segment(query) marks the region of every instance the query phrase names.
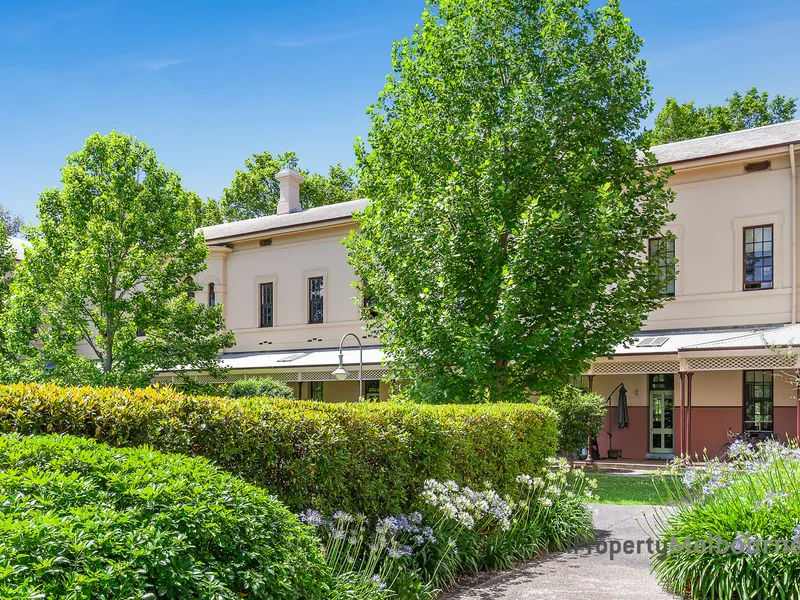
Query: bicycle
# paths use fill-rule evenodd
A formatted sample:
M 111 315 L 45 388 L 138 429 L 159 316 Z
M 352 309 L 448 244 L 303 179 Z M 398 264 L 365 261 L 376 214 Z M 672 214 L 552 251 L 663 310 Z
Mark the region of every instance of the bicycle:
M 752 446 L 757 444 L 769 438 L 773 437 L 773 433 L 747 432 L 739 433 L 734 431 L 728 427 L 727 437 L 728 435 L 728 442 L 724 443 L 718 450 L 715 457 L 722 462 L 729 462 L 731 459 L 729 451 L 733 443 L 742 442 Z

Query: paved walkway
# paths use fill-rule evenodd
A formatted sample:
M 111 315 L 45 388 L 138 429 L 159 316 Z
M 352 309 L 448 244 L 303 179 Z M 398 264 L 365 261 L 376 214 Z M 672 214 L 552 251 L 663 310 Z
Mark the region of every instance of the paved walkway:
M 472 589 L 456 594 L 451 600 L 533 600 L 546 599 L 569 600 L 573 599 L 590 600 L 642 600 L 679 598 L 662 591 L 650 574 L 650 556 L 647 552 L 645 543 L 649 536 L 642 529 L 635 519 L 645 513 L 652 515 L 651 507 L 602 504 L 593 504 L 597 536 L 590 554 L 586 547 L 572 553 L 554 553 L 490 580 Z M 615 541 L 623 542 L 631 540 L 635 543 L 641 540 L 642 554 L 616 554 L 612 562 L 608 551 L 602 555 L 603 543 Z

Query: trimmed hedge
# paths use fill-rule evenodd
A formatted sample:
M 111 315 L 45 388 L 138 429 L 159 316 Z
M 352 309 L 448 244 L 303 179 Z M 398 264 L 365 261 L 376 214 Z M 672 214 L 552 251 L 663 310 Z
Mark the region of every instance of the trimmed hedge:
M 225 388 L 225 395 L 230 398 L 242 398 L 265 397 L 292 399 L 296 396 L 290 387 L 286 384 L 267 377 L 241 379 L 234 382 Z
M 214 598 L 219 600 L 328 598 L 331 578 L 312 530 L 297 521 L 289 511 L 266 492 L 212 466 L 202 459 L 159 453 L 148 448 L 132 449 L 111 448 L 88 439 L 54 435 L 29 437 L 0 436 L 0 531 L 0 598 L 60 598 L 89 599 L 148 598 Z
M 383 516 L 415 508 L 425 479 L 455 480 L 462 485 L 482 486 L 487 480 L 500 493 L 514 488 L 517 474 L 537 472 L 556 451 L 557 417 L 550 409 L 532 404 L 422 405 L 396 402 L 341 404 L 288 400 L 241 400 L 187 396 L 169 388 L 133 390 L 106 388 L 62 388 L 52 385 L 20 384 L 0 387 L 0 431 L 28 434 L 52 431 L 94 437 L 120 447 L 150 444 L 157 449 L 207 457 L 222 467 L 274 492 L 281 500 L 297 511 L 312 507 L 327 511 L 338 509 Z

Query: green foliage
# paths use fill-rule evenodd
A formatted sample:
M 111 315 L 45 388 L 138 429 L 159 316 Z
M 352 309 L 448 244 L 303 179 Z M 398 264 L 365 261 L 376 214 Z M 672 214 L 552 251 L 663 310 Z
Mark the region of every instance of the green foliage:
M 715 458 L 700 465 L 674 468 L 681 479 L 676 478 L 670 492 L 671 506 L 660 513 L 652 524 L 653 533 L 669 551 L 658 554 L 653 564 L 653 573 L 667 589 L 681 594 L 684 598 L 718 600 L 756 598 L 800 598 L 800 503 L 800 454 L 795 440 L 789 448 L 772 441 L 753 446 L 740 442 L 733 443 L 729 452 L 731 463 L 721 463 Z M 701 550 L 694 543 L 707 544 L 710 536 L 713 541 L 712 549 Z M 688 540 L 693 545 L 688 549 L 681 545 Z M 783 541 L 777 548 L 775 541 Z
M 323 514 L 313 510 L 305 511 L 299 518 L 315 527 L 322 540 L 326 559 L 335 578 L 349 575 L 351 588 L 359 589 L 365 598 L 374 596 L 384 584 L 394 599 L 421 600 L 435 597 L 437 589 L 451 587 L 459 573 L 505 569 L 549 551 L 561 549 L 576 541 L 590 539 L 594 535 L 591 511 L 585 503 L 594 496 L 591 492 L 594 482 L 585 478 L 582 471 L 571 472 L 565 462 L 557 469 L 549 469 L 539 478 L 521 474 L 505 497 L 485 486 L 475 490 L 452 482 L 426 481 L 421 496 L 421 511 L 387 517 L 373 524 L 361 515 L 351 515 L 343 511 Z
M 641 45 L 615 0 L 594 12 L 585 0 L 430 0 L 415 34 L 394 45 L 393 73 L 376 103 L 368 111 L 372 124 L 367 143 L 356 146 L 360 183 L 372 203 L 359 218 L 360 228 L 348 241 L 351 262 L 372 301 L 364 316 L 386 347 L 394 377 L 410 383 L 410 395 L 429 401 L 516 400 L 560 383 L 552 374 L 581 374 L 588 360 L 606 354 L 637 331 L 646 315 L 663 304 L 658 267 L 646 259 L 643 241 L 662 233 L 672 195 L 667 186 L 667 174 L 656 169 L 637 131 L 651 109 L 645 63 L 637 56 Z
M 340 163 L 331 167 L 327 175 L 304 173 L 307 177 L 301 186 L 301 201 L 304 208 L 309 208 L 339 203 L 357 199 L 361 197 L 354 169 L 343 169 Z
M 199 195 L 192 191 L 186 191 L 189 210 L 192 215 L 193 223 L 195 227 L 205 227 L 219 224 L 224 222 L 221 209 L 219 202 L 212 198 L 202 199 Z
M 10 245 L 5 228 L 0 223 L 0 313 L 1 315 L 7 302 L 8 294 L 12 279 L 16 263 L 16 258 L 14 249 Z M 4 328 L 0 327 L 0 374 L 15 369 L 16 365 L 10 356 L 8 349 L 7 335 Z M 0 217 L 2 217 L 2 206 L 0 206 Z
M 202 234 L 195 234 L 193 218 L 178 175 L 160 165 L 153 150 L 129 135 L 113 132 L 104 136 L 96 134 L 87 139 L 83 149 L 69 156 L 62 172 L 62 187 L 49 189 L 41 194 L 38 213 L 40 224 L 28 229 L 30 247 L 15 274 L 2 324 L 11 353 L 20 367 L 2 374 L 5 380 L 51 378 L 61 382 L 135 386 L 149 385 L 156 370 L 188 365 L 220 374 L 218 352 L 234 344 L 234 334 L 225 332 L 221 307 L 198 305 L 189 294 L 199 288 L 190 277 L 204 270 L 208 252 Z M 77 353 L 80 344 L 89 356 Z
M 313 533 L 266 492 L 215 468 L 205 460 L 159 453 L 148 448 L 115 450 L 91 440 L 56 436 L 22 437 L 0 436 L 0 494 L 3 498 L 3 534 L 0 538 L 0 595 L 4 598 L 64 598 L 87 599 L 147 598 L 284 599 L 327 598 L 328 573 Z
M 187 396 L 169 388 L 128 390 L 105 388 L 63 388 L 52 385 L 0 385 L 0 431 L 30 434 L 49 431 L 94 437 L 120 447 L 152 444 L 156 449 L 206 457 L 224 468 L 270 490 L 295 510 L 333 507 L 374 515 L 394 514 L 414 506 L 426 478 L 452 479 L 462 484 L 481 485 L 488 480 L 501 494 L 513 486 L 516 473 L 537 471 L 555 453 L 557 432 L 556 415 L 549 409 L 531 404 L 459 405 L 428 406 L 409 403 L 328 403 L 288 400 L 246 400 Z
M 606 402 L 604 398 L 596 394 L 582 391 L 570 385 L 563 388 L 541 396 L 538 402 L 553 409 L 557 413 L 559 421 L 558 449 L 561 454 L 569 457 L 573 455 L 575 451 L 586 446 L 587 439 L 598 435 L 603 425 L 607 410 Z
M 736 91 L 731 97 L 726 99 L 727 105 L 709 105 L 705 107 L 696 107 L 694 102 L 679 104 L 675 98 L 668 98 L 663 108 L 656 118 L 654 129 L 645 135 L 649 145 L 663 144 L 786 122 L 795 117 L 798 99 L 777 94 L 770 100 L 768 92 L 759 92 L 754 86 L 743 95 Z
M 0 226 L 5 229 L 5 233 L 9 236 L 16 236 L 20 234 L 24 225 L 23 219 L 19 216 L 4 208 L 2 204 L 0 204 Z
M 233 221 L 271 215 L 275 214 L 280 195 L 280 187 L 275 175 L 284 168 L 298 170 L 306 179 L 300 189 L 300 200 L 304 209 L 356 199 L 359 197 L 354 171 L 342 169 L 341 165 L 332 166 L 327 176 L 318 174 L 311 175 L 305 170 L 298 168 L 298 156 L 293 152 L 289 151 L 273 157 L 268 151 L 255 155 L 245 160 L 245 169 L 237 171 L 231 185 L 224 190 L 219 206 L 219 210 L 226 221 Z
M 259 377 L 257 378 L 240 379 L 229 385 L 226 391 L 226 395 L 231 398 L 254 398 L 259 397 L 292 399 L 296 396 L 289 386 L 268 377 Z

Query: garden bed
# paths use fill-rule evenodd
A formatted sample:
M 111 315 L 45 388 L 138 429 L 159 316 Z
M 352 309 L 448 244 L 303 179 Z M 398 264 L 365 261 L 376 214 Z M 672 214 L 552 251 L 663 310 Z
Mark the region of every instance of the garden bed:
M 726 463 L 713 459 L 700 468 L 694 467 L 679 472 L 682 476 L 670 490 L 675 505 L 660 515 L 651 526 L 665 549 L 654 561 L 654 573 L 666 588 L 694 599 L 763 598 L 800 598 L 800 450 L 769 441 L 756 446 L 737 441 L 729 451 L 731 461 Z

